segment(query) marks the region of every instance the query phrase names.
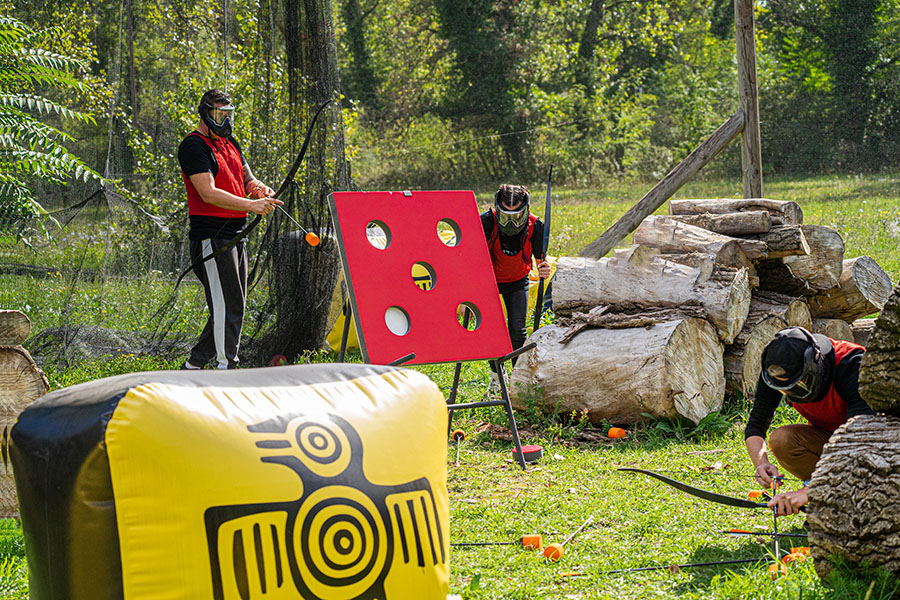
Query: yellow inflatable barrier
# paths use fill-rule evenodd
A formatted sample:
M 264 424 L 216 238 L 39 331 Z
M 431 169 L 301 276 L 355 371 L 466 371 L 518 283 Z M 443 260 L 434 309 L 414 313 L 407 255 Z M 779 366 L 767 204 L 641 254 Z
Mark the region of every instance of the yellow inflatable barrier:
M 446 599 L 449 555 L 449 515 L 446 484 L 446 410 L 442 394 L 427 377 L 411 370 L 342 363 L 228 371 L 138 373 L 91 382 L 51 393 L 24 410 L 13 429 L 11 455 L 20 501 L 32 600 L 174 600 L 375 599 Z

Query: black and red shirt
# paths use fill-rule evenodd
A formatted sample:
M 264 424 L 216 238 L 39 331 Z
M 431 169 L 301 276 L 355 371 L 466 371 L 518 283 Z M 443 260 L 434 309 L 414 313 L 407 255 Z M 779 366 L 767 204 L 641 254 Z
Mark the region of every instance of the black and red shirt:
M 241 231 L 246 221 L 247 212 L 225 209 L 204 201 L 190 180 L 191 175 L 208 172 L 213 175 L 216 187 L 240 197 L 245 197 L 244 169 L 245 160 L 239 145 L 233 137 L 212 139 L 197 132 L 192 132 L 180 143 L 178 157 L 187 194 L 188 206 L 191 229 L 189 236 L 191 240 L 196 240 L 220 237 L 229 238 Z
M 519 233 L 512 236 L 506 236 L 500 232 L 492 208 L 480 215 L 494 270 L 496 281 L 501 284 L 526 281 L 529 273 L 532 268 L 532 256 L 539 261 L 545 257 L 541 252 L 543 243 L 543 222 L 533 214 L 529 214 L 527 226 Z
M 866 347 L 848 341 L 828 339 L 831 343 L 831 348 L 824 353 L 826 386 L 814 402 L 790 404 L 813 425 L 831 433 L 852 417 L 862 414 L 876 414 L 859 395 L 858 380 L 860 362 Z M 790 400 L 780 392 L 768 387 L 760 376 L 757 387 L 756 396 L 745 429 L 745 438 L 753 436 L 765 437 L 781 399 Z

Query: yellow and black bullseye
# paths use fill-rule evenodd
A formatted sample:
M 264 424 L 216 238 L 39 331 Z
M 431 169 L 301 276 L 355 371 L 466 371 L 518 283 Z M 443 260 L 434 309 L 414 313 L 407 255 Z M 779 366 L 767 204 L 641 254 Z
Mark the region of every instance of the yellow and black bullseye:
M 359 490 L 343 486 L 326 486 L 311 494 L 300 508 L 293 534 L 293 550 L 301 576 L 302 585 L 309 592 L 303 597 L 327 598 L 337 600 L 351 600 L 367 590 L 383 576 L 389 566 L 388 555 L 390 546 L 384 520 L 373 501 Z
M 321 477 L 334 477 L 341 474 L 350 463 L 351 457 L 350 445 L 344 432 L 335 424 L 328 422 L 301 422 L 294 433 L 299 451 L 299 459 L 312 473 Z

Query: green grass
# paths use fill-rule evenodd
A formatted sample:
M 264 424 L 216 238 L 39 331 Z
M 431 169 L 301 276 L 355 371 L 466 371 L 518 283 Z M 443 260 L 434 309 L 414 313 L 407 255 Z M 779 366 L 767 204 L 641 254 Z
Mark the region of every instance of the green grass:
M 454 466 L 455 444 L 448 446 L 451 542 L 512 540 L 528 533 L 542 533 L 546 543 L 561 541 L 590 516 L 595 522 L 565 547 L 565 556 L 555 564 L 513 545 L 473 548 L 452 547 L 450 557 L 451 591 L 467 598 L 699 598 L 868 599 L 900 598 L 897 581 L 880 571 L 837 570 L 825 581 L 818 579 L 810 561 L 791 566 L 787 576 L 771 581 L 766 568 L 773 546 L 750 539 L 731 539 L 714 532 L 731 528 L 772 530 L 772 517 L 768 512 L 732 508 L 701 501 L 637 474 L 616 472 L 617 467 L 634 466 L 667 472 L 671 477 L 714 491 L 742 497 L 754 486 L 742 434 L 748 408 L 742 400 L 731 398 L 721 413 L 698 429 L 681 423 L 651 422 L 629 427 L 628 439 L 613 443 L 580 443 L 577 436 L 586 424 L 568 415 L 546 416 L 533 411 L 517 415 L 525 442 L 544 446 L 544 459 L 524 473 L 511 461 L 511 443 L 490 438 L 489 425 L 506 425 L 505 415 L 497 408 L 468 411 L 454 422 L 469 435 L 460 448 L 460 466 Z M 897 282 L 900 272 L 896 250 L 900 236 L 900 174 L 865 177 L 847 176 L 765 181 L 766 197 L 799 202 L 807 223 L 832 226 L 844 236 L 847 257 L 871 255 Z M 614 184 L 600 191 L 555 189 L 552 252 L 574 255 L 649 190 L 652 184 Z M 157 300 L 165 296 L 165 285 L 120 282 L 121 288 L 106 288 L 102 307 L 97 287 L 82 287 L 68 298 L 68 310 L 87 322 L 136 331 Z M 21 276 L 14 282 L 5 280 L 21 307 L 31 306 L 35 330 L 56 325 L 66 304 L 57 295 L 68 289 L 62 277 L 33 280 Z M 124 354 L 105 357 L 49 374 L 54 388 L 125 372 L 173 368 L 177 362 Z M 0 546 L 0 598 L 21 598 L 25 579 L 20 530 L 8 525 L 0 533 L 12 542 Z M 607 575 L 599 573 L 615 569 L 759 557 L 761 564 Z M 462 370 L 459 401 L 479 400 L 488 380 L 486 364 L 468 363 Z M 698 181 L 683 188 L 677 197 L 736 197 L 741 182 Z M 418 366 L 448 394 L 453 378 L 452 365 Z M 182 329 L 188 334 L 202 324 L 196 312 L 196 294 L 182 290 L 186 311 Z M 780 530 L 801 531 L 802 516 L 780 518 Z M 795 411 L 780 409 L 775 423 L 798 421 Z M 543 213 L 543 193 L 533 185 L 535 213 Z M 307 363 L 333 360 L 328 355 L 310 354 Z M 584 572 L 582 577 L 562 578 L 563 572 Z M 478 193 L 478 199 L 488 204 L 491 193 Z

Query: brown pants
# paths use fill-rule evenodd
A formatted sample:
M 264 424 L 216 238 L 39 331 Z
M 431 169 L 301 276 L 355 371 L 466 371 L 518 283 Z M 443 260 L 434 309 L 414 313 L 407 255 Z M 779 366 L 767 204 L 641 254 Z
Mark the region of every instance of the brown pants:
M 830 439 L 831 433 L 812 425 L 792 424 L 777 428 L 769 434 L 768 445 L 783 469 L 802 480 L 809 480 L 822 453 L 823 446 Z

